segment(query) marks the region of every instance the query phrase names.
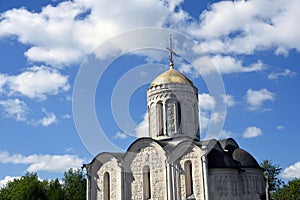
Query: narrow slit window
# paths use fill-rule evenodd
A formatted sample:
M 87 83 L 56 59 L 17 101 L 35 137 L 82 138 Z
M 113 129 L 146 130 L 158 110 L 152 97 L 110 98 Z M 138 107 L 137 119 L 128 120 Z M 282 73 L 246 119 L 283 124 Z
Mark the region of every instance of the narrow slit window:
M 186 161 L 184 165 L 185 171 L 185 179 L 186 193 L 186 197 L 188 197 L 193 194 L 193 186 L 192 169 L 192 165 L 191 161 Z
M 105 172 L 104 175 L 103 179 L 104 177 L 104 200 L 110 200 L 110 176 L 108 172 Z
M 179 101 L 178 103 L 177 101 L 175 105 L 176 113 L 175 111 L 176 115 L 176 133 L 181 133 L 181 109 Z
M 163 119 L 163 106 L 162 102 L 158 102 L 157 105 L 157 116 L 158 124 L 157 122 L 158 126 L 158 135 L 161 136 L 164 134 Z
M 151 199 L 151 183 L 150 179 L 151 173 L 150 175 L 150 170 L 149 166 L 145 166 L 143 169 L 143 192 L 144 200 L 145 200 Z

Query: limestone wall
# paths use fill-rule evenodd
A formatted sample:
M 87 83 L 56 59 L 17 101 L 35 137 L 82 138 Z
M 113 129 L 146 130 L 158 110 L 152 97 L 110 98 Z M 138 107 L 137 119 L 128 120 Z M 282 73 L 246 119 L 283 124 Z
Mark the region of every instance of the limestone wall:
M 131 174 L 129 172 L 126 179 L 126 184 L 130 185 L 130 188 L 127 187 L 126 191 L 131 190 L 131 199 L 138 200 L 143 200 L 143 193 L 144 195 L 143 186 L 143 169 L 145 166 L 149 166 L 151 176 L 150 180 L 151 186 L 151 199 L 156 200 L 162 200 L 166 199 L 166 176 L 165 159 L 163 155 L 156 148 L 151 146 L 146 147 L 142 148 L 135 154 L 135 157 L 130 164 Z
M 193 192 L 195 199 L 203 199 L 203 179 L 202 172 L 203 172 L 200 159 L 199 152 L 191 151 L 182 157 L 179 162 L 181 170 L 183 170 L 180 174 L 179 187 L 180 188 L 179 193 L 180 199 L 186 199 L 187 195 L 186 194 L 186 187 L 185 182 L 186 176 L 186 172 L 184 171 L 185 166 L 184 166 L 186 162 L 190 161 L 192 164 L 192 168 L 193 188 Z
M 149 136 L 155 139 L 161 139 L 172 138 L 184 135 L 186 136 L 195 137 L 199 138 L 199 131 L 198 106 L 198 99 L 197 95 L 192 87 L 187 85 L 179 84 L 168 84 L 154 87 L 148 90 L 147 93 L 148 113 L 149 117 Z M 162 112 L 157 112 L 158 104 L 162 104 Z M 178 103 L 178 107 L 176 107 L 175 103 Z M 159 122 L 161 118 L 162 122 Z
M 115 159 L 103 164 L 103 165 L 97 173 L 98 176 L 97 183 L 98 188 L 97 193 L 97 199 L 100 200 L 104 199 L 104 173 L 107 172 L 109 173 L 110 177 L 110 199 L 113 200 L 117 200 L 122 199 L 121 196 L 122 189 L 121 188 L 121 169 Z
M 239 200 L 241 199 L 246 200 L 250 200 L 259 199 L 259 195 L 264 192 L 265 185 L 264 180 L 262 173 L 260 169 L 249 168 L 243 169 L 246 171 L 240 171 L 236 169 L 226 168 L 221 169 L 209 169 L 209 180 L 208 184 L 209 190 L 209 199 L 214 200 Z

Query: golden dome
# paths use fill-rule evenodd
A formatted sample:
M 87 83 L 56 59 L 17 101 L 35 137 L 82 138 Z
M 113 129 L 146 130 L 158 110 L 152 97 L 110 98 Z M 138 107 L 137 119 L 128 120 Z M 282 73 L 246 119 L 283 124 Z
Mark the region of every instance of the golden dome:
M 164 72 L 155 78 L 152 82 L 150 86 L 151 87 L 163 84 L 175 83 L 179 83 L 188 85 L 193 86 L 193 82 L 189 79 L 183 74 L 179 72 L 171 67 L 170 69 Z

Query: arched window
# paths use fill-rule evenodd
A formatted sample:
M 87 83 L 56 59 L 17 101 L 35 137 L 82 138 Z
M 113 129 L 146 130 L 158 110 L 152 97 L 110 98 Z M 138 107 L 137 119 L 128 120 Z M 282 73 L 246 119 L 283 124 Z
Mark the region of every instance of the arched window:
M 104 187 L 104 191 L 103 189 L 104 193 L 104 200 L 110 200 L 110 176 L 108 172 L 105 172 L 103 177 L 104 181 L 103 179 L 104 183 L 103 185 Z
M 157 119 L 158 135 L 161 136 L 164 134 L 164 130 L 163 115 L 163 106 L 162 102 L 158 102 L 157 105 Z
M 167 129 L 167 133 L 170 135 L 177 134 L 181 132 L 180 130 L 181 118 L 181 110 L 180 105 L 178 101 L 173 99 L 169 99 L 166 103 L 166 119 L 167 123 L 166 127 Z
M 181 133 L 181 107 L 179 102 L 176 102 L 175 106 L 176 112 L 175 111 L 176 115 L 176 133 Z
M 143 192 L 144 200 L 151 199 L 151 189 L 150 174 L 150 170 L 149 166 L 144 166 L 143 171 Z
M 186 161 L 184 165 L 185 173 L 185 181 L 186 193 L 186 197 L 188 197 L 193 194 L 193 186 L 192 169 L 192 165 L 191 161 Z

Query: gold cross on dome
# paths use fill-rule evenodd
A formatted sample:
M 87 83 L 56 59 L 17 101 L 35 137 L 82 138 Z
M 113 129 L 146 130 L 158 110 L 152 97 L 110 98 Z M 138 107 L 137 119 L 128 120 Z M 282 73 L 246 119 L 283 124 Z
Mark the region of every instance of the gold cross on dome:
M 170 48 L 167 48 L 167 49 L 170 53 L 169 60 L 170 58 L 170 63 L 169 66 L 170 64 L 170 69 L 174 69 L 173 57 L 173 53 L 175 55 L 177 54 L 173 51 L 172 46 L 172 35 L 170 35 Z

